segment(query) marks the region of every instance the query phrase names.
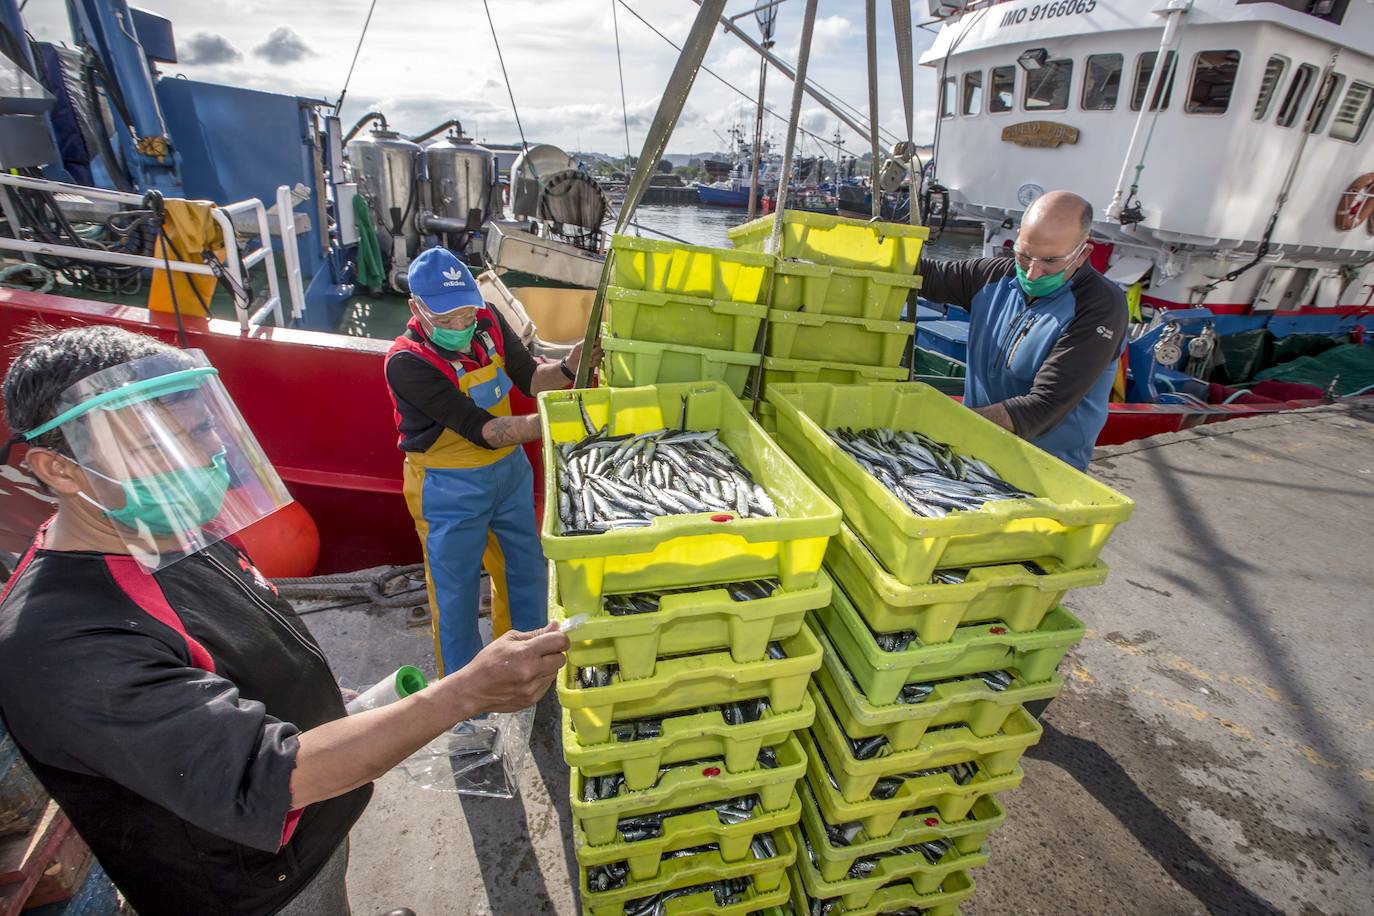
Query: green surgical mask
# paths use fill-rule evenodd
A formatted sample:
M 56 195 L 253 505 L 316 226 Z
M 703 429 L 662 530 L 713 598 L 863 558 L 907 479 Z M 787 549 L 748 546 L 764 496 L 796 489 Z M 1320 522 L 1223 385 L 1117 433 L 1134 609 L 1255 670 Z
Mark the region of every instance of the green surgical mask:
M 220 450 L 213 458 L 210 467 L 184 468 L 124 480 L 110 477 L 87 467 L 83 469 L 120 486 L 124 496 L 124 506 L 118 509 L 108 509 L 84 493 L 78 494 L 117 523 L 134 531 L 144 527 L 154 536 L 163 536 L 202 527 L 220 514 L 230 483 L 225 450 Z
M 1057 273 L 1045 275 L 1032 280 L 1025 269 L 1016 263 L 1015 268 L 1017 280 L 1024 293 L 1029 297 L 1035 298 L 1050 295 L 1059 289 L 1066 281 L 1067 268 Z
M 432 327 L 429 333 L 430 340 L 438 346 L 451 351 L 459 351 L 466 350 L 470 344 L 477 330 L 477 324 L 475 321 L 464 330 L 454 330 Z

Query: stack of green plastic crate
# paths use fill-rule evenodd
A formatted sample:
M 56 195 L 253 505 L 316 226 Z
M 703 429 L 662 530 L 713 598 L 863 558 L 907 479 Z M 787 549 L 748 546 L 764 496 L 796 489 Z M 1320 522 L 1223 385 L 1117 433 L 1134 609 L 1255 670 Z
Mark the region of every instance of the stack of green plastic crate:
M 1059 603 L 1067 589 L 1101 584 L 1108 570 L 1096 559 L 1113 528 L 1130 516 L 1131 501 L 968 411 L 928 386 L 913 384 L 848 385 L 771 385 L 767 395 L 777 412 L 777 442 L 843 510 L 845 523 L 828 548 L 825 567 L 837 584 L 830 605 L 814 613 L 824 659 L 809 691 L 817 715 L 803 742 L 809 758 L 800 825 L 792 832 L 798 855 L 792 882 L 792 912 L 833 916 L 914 908 L 923 913 L 952 914 L 975 890 L 970 871 L 988 862 L 987 838 L 1005 818 L 997 796 L 1021 783 L 1020 756 L 1041 737 L 1041 726 L 1024 704 L 1052 699 L 1063 685 L 1055 667 L 1083 634 L 1083 625 Z M 831 441 L 826 428 L 917 430 L 991 465 L 1003 478 L 1034 495 L 936 518 L 917 516 Z
M 899 320 L 909 295 L 921 282 L 915 274 L 927 228 L 800 211 L 783 211 L 780 253 L 773 270 L 768 332 L 763 361 L 763 384 L 803 382 L 848 383 L 903 380 L 909 376 L 901 363 L 915 326 Z M 739 250 L 764 252 L 775 218 L 768 216 L 729 230 L 728 236 Z
M 542 540 L 550 565 L 550 618 L 573 623 L 568 661 L 557 686 L 563 712 L 563 748 L 569 766 L 573 833 L 584 912 L 596 915 L 646 911 L 662 902 L 662 913 L 753 913 L 785 903 L 791 891 L 786 873 L 797 857 L 792 830 L 803 814 L 796 787 L 809 762 L 797 733 L 812 724 L 816 708 L 808 692 L 812 674 L 822 663 L 821 643 L 804 617 L 832 600 L 832 583 L 820 567 L 831 536 L 839 530 L 840 511 L 795 467 L 720 381 L 631 388 L 599 388 L 546 394 L 539 402 L 546 472 Z M 559 447 L 587 436 L 587 425 L 617 437 L 666 427 L 714 430 L 777 507 L 775 517 L 738 518 L 729 513 L 664 516 L 645 527 L 613 529 L 600 534 L 567 535 L 560 513 Z M 741 600 L 735 583 L 768 580 L 767 596 Z M 627 614 L 622 596 L 651 594 L 652 608 Z

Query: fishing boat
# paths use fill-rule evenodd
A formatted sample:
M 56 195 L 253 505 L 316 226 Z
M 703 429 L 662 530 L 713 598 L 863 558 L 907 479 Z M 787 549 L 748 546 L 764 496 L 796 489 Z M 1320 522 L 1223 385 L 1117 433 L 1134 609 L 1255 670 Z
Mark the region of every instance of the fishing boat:
M 733 163 L 727 177 L 717 181 L 697 184 L 698 202 L 704 206 L 746 208 L 750 206 L 750 191 L 753 178 L 753 146 L 745 140 L 742 129 L 737 126 L 730 130 Z M 760 140 L 759 163 L 759 181 L 757 193 L 760 199 L 776 190 L 778 180 L 779 158 L 771 152 L 771 145 L 765 137 Z

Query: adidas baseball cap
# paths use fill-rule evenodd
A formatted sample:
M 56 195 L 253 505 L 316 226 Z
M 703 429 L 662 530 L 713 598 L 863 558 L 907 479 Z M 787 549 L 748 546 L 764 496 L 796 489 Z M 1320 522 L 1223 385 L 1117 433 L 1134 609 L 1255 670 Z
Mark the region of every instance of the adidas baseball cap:
M 408 281 L 411 294 L 432 314 L 443 314 L 462 307 L 482 307 L 485 303 L 469 268 L 450 251 L 441 247 L 434 247 L 421 252 L 409 265 Z

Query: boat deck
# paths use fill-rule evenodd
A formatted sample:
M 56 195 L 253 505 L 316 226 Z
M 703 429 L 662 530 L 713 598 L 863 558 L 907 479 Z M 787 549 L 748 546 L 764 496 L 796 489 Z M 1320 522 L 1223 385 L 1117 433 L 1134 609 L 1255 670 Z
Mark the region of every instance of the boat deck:
M 1374 891 L 1369 825 L 1374 819 L 1374 632 L 1368 616 L 1374 589 L 1374 407 L 1345 405 L 1230 422 L 1100 450 L 1093 472 L 1136 500 L 1135 517 L 1114 536 L 1104 555 L 1113 571 L 1105 587 L 1071 594 L 1070 605 L 1089 625 L 1089 636 L 1065 662 L 1067 688 L 1044 717 L 1045 737 L 1025 761 L 1026 783 L 1007 797 L 1008 825 L 992 837 L 992 864 L 975 874 L 979 889 L 966 914 L 1036 913 L 1151 914 L 1366 913 Z M 368 916 L 407 904 L 424 916 L 464 913 L 576 913 L 576 871 L 569 844 L 568 778 L 559 751 L 556 702 L 551 695 L 541 705 L 520 799 L 504 801 L 442 795 L 410 785 L 394 772 L 379 782 L 374 802 L 353 832 L 350 886 L 355 914 Z M 405 611 L 365 607 L 317 613 L 307 618 L 342 675 L 362 683 L 430 654 L 428 629 L 405 629 Z

